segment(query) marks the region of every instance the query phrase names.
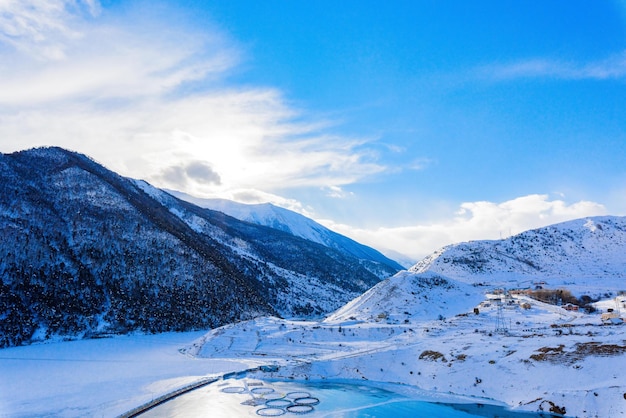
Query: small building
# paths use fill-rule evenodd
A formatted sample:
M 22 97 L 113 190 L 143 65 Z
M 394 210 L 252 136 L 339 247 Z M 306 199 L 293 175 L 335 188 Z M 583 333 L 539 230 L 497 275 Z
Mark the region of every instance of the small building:
M 609 312 L 611 313 L 606 313 L 602 314 L 601 319 L 603 323 L 611 325 L 620 325 L 624 323 L 624 321 L 618 314 L 614 312 Z

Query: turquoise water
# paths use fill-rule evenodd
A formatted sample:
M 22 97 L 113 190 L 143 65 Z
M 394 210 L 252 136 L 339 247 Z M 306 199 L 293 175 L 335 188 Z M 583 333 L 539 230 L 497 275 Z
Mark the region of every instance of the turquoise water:
M 528 418 L 540 416 L 536 414 L 510 412 L 502 407 L 473 404 L 454 405 L 435 403 L 418 400 L 407 395 L 375 386 L 349 383 L 336 383 L 319 382 L 304 385 L 304 390 L 308 390 L 313 395 L 321 400 L 314 413 L 307 414 L 308 416 L 357 418 L 403 418 L 407 417 L 450 418 L 490 417 L 511 418 Z M 394 385 L 384 385 L 389 388 Z
M 497 406 L 470 404 L 444 404 L 425 401 L 427 394 L 417 392 L 408 387 L 398 385 L 366 383 L 357 381 L 327 382 L 265 381 L 248 378 L 222 380 L 169 401 L 141 415 L 147 417 L 206 417 L 219 418 L 224 417 L 293 416 L 300 415 L 319 418 L 410 418 L 418 417 L 439 418 L 468 418 L 475 417 L 528 418 L 542 416 L 537 414 L 512 412 Z

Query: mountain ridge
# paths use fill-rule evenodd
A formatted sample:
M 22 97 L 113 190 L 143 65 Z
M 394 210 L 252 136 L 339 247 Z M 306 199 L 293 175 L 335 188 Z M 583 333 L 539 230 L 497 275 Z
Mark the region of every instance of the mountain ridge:
M 213 327 L 262 315 L 312 318 L 330 312 L 378 282 L 380 278 L 363 267 L 361 261 L 332 249 L 273 229 L 240 221 L 227 215 L 182 201 L 145 183 L 140 187 L 137 182 L 118 175 L 86 156 L 56 147 L 48 147 L 0 155 L 0 232 L 4 238 L 0 245 L 0 346 L 8 346 L 56 336 L 76 337 L 141 330 L 151 332 Z
M 593 288 L 599 292 L 605 287 L 615 290 L 626 287 L 620 284 L 626 276 L 626 217 L 618 216 L 598 216 L 576 219 L 526 231 L 505 239 L 473 241 L 449 245 L 441 248 L 426 257 L 408 270 L 415 273 L 434 272 L 469 283 L 488 282 L 511 286 L 536 282 L 544 282 L 549 286 L 568 286 L 574 288 Z
M 402 265 L 370 247 L 359 243 L 352 239 L 335 232 L 327 228 L 315 221 L 298 213 L 269 203 L 253 204 L 245 204 L 224 199 L 209 199 L 199 198 L 180 192 L 172 190 L 165 190 L 170 194 L 199 206 L 225 213 L 240 220 L 266 226 L 287 232 L 299 237 L 318 243 L 364 260 L 382 264 L 397 270 L 405 269 Z M 385 272 L 378 277 L 387 278 L 389 273 Z M 372 272 L 377 273 L 374 267 Z

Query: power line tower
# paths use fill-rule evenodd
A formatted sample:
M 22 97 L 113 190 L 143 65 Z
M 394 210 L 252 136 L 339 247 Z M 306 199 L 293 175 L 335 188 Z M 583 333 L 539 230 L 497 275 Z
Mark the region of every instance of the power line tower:
M 498 299 L 496 303 L 497 307 L 496 322 L 495 333 L 508 334 L 508 328 L 504 316 L 504 307 L 506 295 L 506 291 L 504 291 L 500 299 Z

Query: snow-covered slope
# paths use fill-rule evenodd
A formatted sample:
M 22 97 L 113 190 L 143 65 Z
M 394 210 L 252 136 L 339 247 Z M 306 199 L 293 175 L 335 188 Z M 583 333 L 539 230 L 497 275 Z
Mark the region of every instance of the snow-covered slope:
M 506 239 L 489 241 L 475 241 L 451 245 L 438 250 L 415 265 L 409 270 L 416 273 L 431 271 L 469 283 L 487 282 L 495 285 L 500 284 L 511 286 L 529 286 L 533 283 L 545 281 L 548 286 L 567 286 L 573 289 L 604 291 L 626 289 L 626 217 L 604 216 L 579 219 L 524 232 Z
M 167 190 L 167 192 L 179 198 L 190 202 L 202 207 L 222 212 L 240 220 L 277 229 L 293 235 L 331 248 L 362 260 L 364 266 L 382 279 L 388 277 L 405 268 L 397 262 L 385 256 L 376 250 L 326 228 L 313 220 L 295 212 L 268 203 L 258 204 L 244 204 L 223 199 L 205 199 L 194 197 L 179 191 Z
M 461 244 L 444 248 L 408 272 L 401 272 L 381 282 L 319 323 L 266 317 L 234 323 L 213 329 L 178 351 L 166 351 L 177 361 L 145 360 L 150 357 L 138 352 L 144 373 L 140 379 L 129 379 L 126 362 L 112 361 L 109 355 L 84 364 L 91 371 L 105 363 L 108 370 L 106 382 L 96 373 L 88 373 L 87 381 L 78 381 L 74 372 L 63 376 L 68 389 L 56 389 L 39 376 L 57 380 L 72 364 L 35 361 L 7 367 L 17 358 L 26 360 L 52 357 L 29 351 L 37 346 L 13 348 L 0 365 L 0 389 L 6 387 L 9 409 L 52 415 L 62 409 L 64 416 L 101 415 L 101 410 L 122 412 L 120 405 L 133 406 L 184 384 L 238 368 L 237 377 L 246 384 L 248 379 L 283 380 L 290 382 L 345 381 L 361 386 L 361 382 L 399 384 L 405 392 L 436 402 L 455 403 L 455 408 L 486 416 L 519 416 L 492 409 L 490 405 L 505 405 L 515 412 L 533 412 L 539 416 L 592 417 L 626 417 L 626 376 L 619 367 L 626 361 L 626 325 L 605 325 L 602 314 L 611 309 L 623 318 L 626 307 L 623 297 L 607 299 L 595 304 L 600 313 L 575 312 L 531 299 L 523 294 L 484 295 L 503 281 L 511 284 L 537 280 L 577 287 L 587 294 L 589 288 L 614 293 L 624 282 L 619 271 L 623 256 L 623 218 L 605 217 L 575 221 L 521 234 L 508 240 Z M 202 229 L 202 223 L 182 208 L 167 202 L 174 198 L 145 184 L 140 187 L 196 229 Z M 120 379 L 129 399 L 118 405 L 106 390 L 113 386 L 119 392 Z M 14 389 L 11 380 L 37 382 L 26 390 Z M 253 416 L 255 410 L 243 407 L 240 416 Z M 147 386 L 148 375 L 160 380 Z M 68 350 L 58 348 L 64 359 Z M 446 276 L 436 269 L 447 269 Z M 254 371 L 259 365 L 270 366 Z M 97 388 L 92 393 L 84 387 Z
M 256 361 L 260 359 L 278 366 L 275 372 L 257 374 L 259 378 L 332 381 L 332 379 L 397 383 L 443 402 L 475 403 L 483 405 L 503 403 L 515 411 L 543 412 L 548 416 L 587 417 L 626 417 L 625 378 L 619 367 L 626 359 L 625 326 L 603 326 L 600 314 L 590 315 L 566 310 L 516 295 L 501 310 L 493 303 L 480 304 L 478 313 L 464 310 L 451 317 L 398 324 L 392 318 L 370 321 L 323 322 L 319 323 L 286 321 L 275 318 L 262 318 L 230 325 L 211 331 L 184 350 L 186 354 L 215 360 L 230 358 L 240 361 Z M 498 331 L 498 319 L 505 321 L 506 331 Z M 492 413 L 485 407 L 483 416 L 509 416 Z
M 223 199 L 209 199 L 197 198 L 181 192 L 167 190 L 167 192 L 179 198 L 189 201 L 202 207 L 222 212 L 241 220 L 278 229 L 292 234 L 308 240 L 322 244 L 326 244 L 326 233 L 325 228 L 308 218 L 296 213 L 269 203 L 257 204 L 245 204 Z
M 483 290 L 479 288 L 444 277 L 435 273 L 429 272 L 419 274 L 403 271 L 381 282 L 362 295 L 356 298 L 329 316 L 325 321 L 331 323 L 354 320 L 367 321 L 381 321 L 399 323 L 405 323 L 449 317 L 461 313 L 469 311 L 484 299 Z

